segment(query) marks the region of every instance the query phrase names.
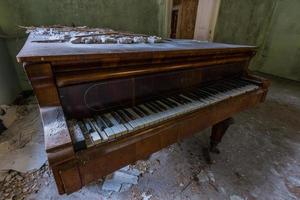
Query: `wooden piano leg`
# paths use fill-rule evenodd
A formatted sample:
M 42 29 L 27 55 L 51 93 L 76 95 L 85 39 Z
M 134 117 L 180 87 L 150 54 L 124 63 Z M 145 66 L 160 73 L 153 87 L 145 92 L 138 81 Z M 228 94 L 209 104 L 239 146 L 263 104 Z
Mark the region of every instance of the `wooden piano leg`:
M 217 145 L 221 142 L 222 138 L 224 135 L 229 126 L 234 123 L 234 122 L 233 118 L 228 118 L 218 123 L 214 125 L 213 125 L 212 129 L 212 133 L 210 139 L 210 152 L 219 154 L 220 152 L 218 148 L 217 149 Z

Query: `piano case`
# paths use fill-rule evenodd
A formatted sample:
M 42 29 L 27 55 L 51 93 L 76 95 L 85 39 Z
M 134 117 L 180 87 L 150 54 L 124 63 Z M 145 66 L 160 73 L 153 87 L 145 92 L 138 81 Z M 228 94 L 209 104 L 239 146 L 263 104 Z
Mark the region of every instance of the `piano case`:
M 248 67 L 250 60 L 255 55 L 256 47 L 248 46 L 201 42 L 190 40 L 167 40 L 159 44 L 105 45 L 96 45 L 87 47 L 82 44 L 79 48 L 76 44 L 54 43 L 42 43 L 32 42 L 32 33 L 17 57 L 18 61 L 22 62 L 40 105 L 40 110 L 44 128 L 45 142 L 45 147 L 48 157 L 49 165 L 53 172 L 59 194 L 69 194 L 78 190 L 85 185 L 138 160 L 146 158 L 153 153 L 194 134 L 212 125 L 211 145 L 210 150 L 216 153 L 217 147 L 230 123 L 233 115 L 264 101 L 269 87 L 269 81 L 249 74 Z M 78 121 L 98 115 L 136 106 L 159 99 L 178 94 L 184 94 L 197 88 L 204 88 L 216 84 L 222 87 L 222 83 L 230 81 L 250 82 L 253 88 L 235 95 L 217 94 L 225 98 L 215 101 L 211 100 L 205 106 L 194 108 L 190 106 L 188 111 L 182 110 L 180 114 L 176 113 L 171 117 L 149 124 L 145 123 L 140 127 L 115 137 L 86 145 L 85 140 L 79 140 L 69 127 L 69 120 Z M 191 92 L 189 98 L 197 98 L 197 92 Z M 175 99 L 173 103 L 180 102 L 184 105 L 184 99 Z M 153 108 L 160 109 L 152 104 Z

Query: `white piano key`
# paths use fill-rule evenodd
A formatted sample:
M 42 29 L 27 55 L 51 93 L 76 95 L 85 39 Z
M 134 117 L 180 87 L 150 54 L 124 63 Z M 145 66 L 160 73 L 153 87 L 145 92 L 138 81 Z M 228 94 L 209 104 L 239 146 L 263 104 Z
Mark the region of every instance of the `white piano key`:
M 139 105 L 144 109 L 149 113 L 150 113 L 150 118 L 149 116 L 150 122 L 148 123 L 153 124 L 159 121 L 160 119 L 160 117 L 156 114 L 158 113 L 154 113 L 152 110 L 148 109 L 145 105 Z
M 135 119 L 133 120 L 128 123 L 133 124 L 134 127 L 136 128 L 140 128 L 144 127 L 144 123 L 145 124 L 142 118 L 134 112 L 131 108 L 127 108 L 126 110 L 132 115 L 137 119 Z
M 118 123 L 110 113 L 108 113 L 104 115 L 111 121 L 111 124 L 112 122 L 114 126 L 110 128 L 113 129 L 116 137 L 117 137 L 121 135 L 126 133 L 127 131 L 127 130 L 123 125 Z
M 96 117 L 100 119 L 98 120 L 102 120 L 102 121 L 106 126 L 107 127 L 103 130 L 106 134 L 109 140 L 110 139 L 115 138 L 114 133 L 114 131 L 109 127 L 108 126 L 105 122 L 101 117 L 102 116 L 98 116 Z
M 100 130 L 102 129 L 100 128 L 95 120 L 90 120 L 91 123 L 94 127 L 102 139 L 104 141 L 108 140 L 108 138 L 104 131 Z
M 94 144 L 102 143 L 101 142 L 101 138 L 99 134 L 95 131 L 91 133 L 90 134 L 90 135 L 92 139 Z

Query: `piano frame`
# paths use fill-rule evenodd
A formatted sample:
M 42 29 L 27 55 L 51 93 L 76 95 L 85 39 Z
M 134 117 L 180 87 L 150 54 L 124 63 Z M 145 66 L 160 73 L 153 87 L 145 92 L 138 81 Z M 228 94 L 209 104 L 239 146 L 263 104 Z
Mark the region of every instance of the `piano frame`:
M 30 36 L 25 45 L 17 57 L 18 61 L 22 62 L 38 100 L 44 128 L 45 142 L 45 148 L 47 153 L 49 164 L 53 172 L 59 194 L 69 194 L 80 189 L 85 185 L 98 179 L 122 167 L 133 163 L 138 160 L 146 158 L 153 153 L 213 125 L 211 139 L 211 150 L 215 151 L 230 123 L 230 118 L 235 114 L 258 104 L 264 101 L 270 84 L 268 80 L 249 74 L 248 69 L 249 62 L 255 54 L 255 47 L 230 45 L 210 43 L 200 45 L 193 41 L 188 41 L 191 45 L 175 45 L 171 48 L 132 48 L 123 49 L 87 48 L 70 48 L 63 44 L 54 44 L 32 43 Z M 259 84 L 259 89 L 215 103 L 201 109 L 169 119 L 149 127 L 138 130 L 116 139 L 75 153 L 69 132 L 63 107 L 61 102 L 58 88 L 66 86 L 111 79 L 115 79 L 157 73 L 219 65 L 239 63 L 243 66 L 243 76 Z

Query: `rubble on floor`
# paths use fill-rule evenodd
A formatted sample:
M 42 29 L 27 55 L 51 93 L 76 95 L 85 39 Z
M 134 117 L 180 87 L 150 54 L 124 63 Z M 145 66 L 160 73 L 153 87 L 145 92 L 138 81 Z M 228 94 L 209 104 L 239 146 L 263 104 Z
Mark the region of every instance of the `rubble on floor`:
M 139 175 L 142 173 L 138 169 L 134 168 L 131 166 L 127 166 L 117 171 L 110 175 L 106 176 L 105 180 L 102 186 L 103 191 L 104 190 L 118 192 L 122 192 L 126 191 L 130 189 L 132 185 L 136 185 L 138 182 Z
M 11 170 L 7 173 L 5 173 L 4 179 L 0 181 L 0 200 L 12 199 L 19 200 L 25 199 L 26 196 L 30 194 L 38 191 L 41 184 L 48 184 L 47 179 L 50 175 L 50 171 L 48 169 L 47 165 L 44 165 L 40 170 L 33 172 L 26 173 L 22 173 L 15 171 Z
M 42 127 L 37 104 L 35 98 L 31 97 L 23 101 L 22 105 L 1 106 L 1 114 L 0 119 L 4 128 L 0 138 L 0 200 L 5 199 L 24 199 L 29 194 L 38 190 L 38 182 L 44 175 L 44 173 L 50 173 L 45 165 L 47 159 L 44 147 Z
M 237 195 L 232 195 L 231 197 L 230 195 L 230 200 L 243 200 L 245 199 Z

